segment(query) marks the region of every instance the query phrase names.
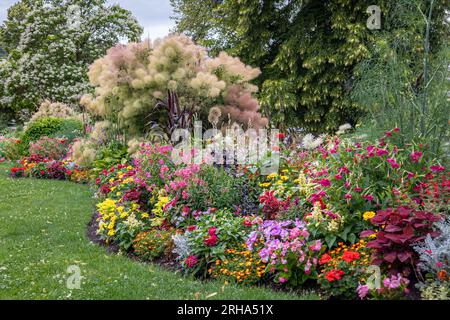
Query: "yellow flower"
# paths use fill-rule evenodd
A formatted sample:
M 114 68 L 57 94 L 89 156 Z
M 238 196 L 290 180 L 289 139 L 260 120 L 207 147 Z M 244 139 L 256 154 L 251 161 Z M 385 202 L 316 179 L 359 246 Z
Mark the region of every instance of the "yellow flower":
M 363 219 L 367 221 L 367 220 L 371 219 L 376 215 L 375 212 L 371 211 L 368 211 L 363 214 Z
M 290 179 L 289 178 L 288 176 L 280 176 L 280 178 L 282 181 L 286 181 Z
M 131 165 L 127 167 L 127 170 L 132 170 L 133 168 Z
M 270 182 L 266 182 L 264 183 L 260 183 L 260 186 L 264 188 L 266 188 L 270 186 L 272 184 Z
M 273 179 L 277 177 L 279 175 L 277 173 L 273 173 L 267 176 L 268 179 Z
M 115 230 L 111 229 L 112 230 L 109 230 L 107 235 L 109 236 L 113 236 L 115 234 Z
M 144 213 L 140 216 L 143 218 L 148 218 L 149 216 L 149 214 L 148 213 Z

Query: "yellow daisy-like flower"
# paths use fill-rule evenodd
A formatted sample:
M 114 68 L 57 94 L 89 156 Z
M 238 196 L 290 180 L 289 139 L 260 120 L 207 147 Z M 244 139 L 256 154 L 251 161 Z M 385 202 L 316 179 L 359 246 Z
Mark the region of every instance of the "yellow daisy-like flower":
M 140 216 L 143 218 L 148 218 L 149 216 L 149 214 L 148 213 L 144 213 Z
M 277 177 L 278 175 L 278 173 L 273 173 L 267 176 L 268 179 L 273 179 Z
M 363 219 L 367 221 L 368 220 L 373 218 L 376 214 L 376 213 L 372 211 L 368 211 L 363 214 Z
M 259 185 L 264 188 L 266 188 L 270 186 L 272 184 L 270 182 L 266 182 L 264 183 L 260 183 Z
M 280 178 L 282 181 L 286 181 L 290 179 L 289 178 L 288 176 L 280 176 Z

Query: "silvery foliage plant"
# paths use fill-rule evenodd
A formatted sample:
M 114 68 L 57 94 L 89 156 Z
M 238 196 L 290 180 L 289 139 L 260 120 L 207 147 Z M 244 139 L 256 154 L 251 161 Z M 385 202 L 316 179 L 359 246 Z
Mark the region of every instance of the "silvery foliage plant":
M 177 234 L 173 236 L 172 237 L 174 243 L 174 247 L 173 252 L 177 257 L 177 261 L 182 261 L 186 259 L 187 257 L 191 255 L 191 249 L 189 243 L 188 237 L 185 236 L 185 235 Z
M 420 259 L 419 268 L 423 271 L 435 274 L 440 271 L 444 270 L 448 273 L 450 273 L 450 218 L 445 219 L 447 220 L 435 223 L 435 229 L 439 232 L 439 236 L 433 238 L 428 234 L 424 241 L 413 248 L 418 252 Z

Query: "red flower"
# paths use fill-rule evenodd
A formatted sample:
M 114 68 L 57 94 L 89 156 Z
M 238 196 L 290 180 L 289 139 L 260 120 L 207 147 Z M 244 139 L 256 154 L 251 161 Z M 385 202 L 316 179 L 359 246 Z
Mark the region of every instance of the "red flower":
M 345 251 L 342 257 L 343 259 L 344 260 L 349 263 L 360 258 L 360 254 L 357 252 L 350 251 Z
M 210 227 L 208 230 L 209 237 L 203 242 L 208 246 L 214 246 L 217 244 L 218 238 L 216 234 L 216 227 Z
M 189 226 L 185 229 L 189 232 L 193 231 L 197 229 L 197 226 L 193 225 Z
M 282 140 L 283 139 L 285 138 L 285 134 L 283 133 L 279 133 L 278 132 L 277 137 Z
M 343 277 L 341 276 L 345 273 L 342 270 L 334 269 L 330 271 L 329 271 L 325 276 L 328 281 L 331 282 L 336 281 L 334 280 L 339 280 Z
M 187 257 L 185 261 L 186 266 L 189 268 L 191 268 L 195 266 L 198 262 L 198 261 L 197 257 L 196 257 L 192 255 L 188 257 Z
M 217 240 L 218 240 L 217 236 L 213 235 L 215 236 L 211 236 L 207 238 L 204 242 L 207 246 L 215 246 L 217 244 Z
M 248 227 L 252 226 L 252 221 L 250 219 L 246 218 L 245 218 L 243 222 L 244 225 Z
M 327 263 L 332 260 L 331 256 L 327 254 L 323 254 L 319 261 L 319 264 L 322 265 Z

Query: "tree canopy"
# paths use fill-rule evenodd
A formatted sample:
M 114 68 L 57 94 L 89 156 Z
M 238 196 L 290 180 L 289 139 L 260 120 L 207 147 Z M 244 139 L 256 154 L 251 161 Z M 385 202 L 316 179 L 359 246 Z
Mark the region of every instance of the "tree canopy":
M 0 45 L 6 49 L 8 56 L 0 66 L 0 108 L 13 110 L 30 109 L 35 109 L 39 102 L 45 99 L 73 104 L 77 103 L 80 97 L 91 90 L 87 76 L 88 66 L 97 58 L 105 54 L 106 50 L 124 39 L 132 41 L 138 40 L 143 30 L 130 12 L 117 5 L 109 6 L 106 0 L 93 0 L 89 1 L 75 0 L 22 0 L 8 10 L 8 18 L 0 28 Z
M 209 1 L 183 0 L 171 0 L 175 13 L 177 31 L 186 33 L 199 43 L 209 48 L 213 54 L 223 50 L 240 57 L 245 63 L 260 67 L 262 73 L 257 82 L 261 89 L 259 96 L 262 105 L 270 116 L 273 123 L 298 125 L 309 131 L 332 131 L 345 122 L 355 123 L 363 111 L 360 106 L 348 98 L 353 85 L 353 68 L 362 60 L 370 57 L 370 46 L 379 30 L 369 30 L 367 26 L 369 1 L 332 0 L 328 1 L 308 0 L 303 1 L 267 0 L 262 1 L 244 0 Z M 391 14 L 400 9 L 394 1 L 378 1 L 382 15 L 382 29 L 392 33 L 402 34 L 406 37 L 412 33 L 405 32 L 405 24 L 386 24 Z M 438 0 L 436 7 L 434 21 L 436 38 L 441 27 L 443 10 L 448 0 Z M 418 0 L 418 6 L 426 6 L 427 0 Z

